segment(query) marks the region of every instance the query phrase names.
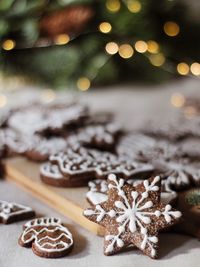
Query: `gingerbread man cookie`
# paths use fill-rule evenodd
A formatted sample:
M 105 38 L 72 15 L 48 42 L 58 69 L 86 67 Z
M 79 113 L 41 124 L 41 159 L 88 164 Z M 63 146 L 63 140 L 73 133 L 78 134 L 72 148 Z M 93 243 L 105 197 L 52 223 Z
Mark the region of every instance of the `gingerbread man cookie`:
M 181 216 L 180 212 L 172 209 L 170 205 L 165 205 L 160 202 L 160 177 L 157 176 L 148 180 L 145 180 L 140 184 L 135 187 L 126 183 L 124 179 L 118 179 L 114 174 L 110 174 L 108 180 L 108 186 L 109 190 L 108 195 L 108 200 L 84 211 L 84 216 L 90 220 L 99 224 L 105 227 L 104 250 L 104 255 L 111 255 L 120 251 L 125 247 L 132 244 L 141 250 L 145 254 L 155 259 L 158 255 L 158 232 L 169 227 L 178 222 Z
M 63 257 L 67 255 L 71 250 L 73 246 L 73 238 L 71 233 L 66 227 L 61 224 L 61 220 L 56 218 L 39 218 L 34 220 L 33 220 L 26 223 L 23 228 L 24 228 L 23 232 L 19 239 L 19 244 L 24 247 L 31 247 L 33 252 L 40 257 L 53 258 Z

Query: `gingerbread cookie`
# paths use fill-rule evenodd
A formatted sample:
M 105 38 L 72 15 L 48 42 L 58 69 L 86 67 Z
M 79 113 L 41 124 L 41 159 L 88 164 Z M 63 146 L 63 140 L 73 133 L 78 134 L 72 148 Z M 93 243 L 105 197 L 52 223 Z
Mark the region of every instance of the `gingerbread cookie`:
M 0 223 L 8 224 L 14 222 L 22 220 L 28 219 L 35 216 L 35 212 L 29 207 L 19 204 L 0 200 Z
M 200 188 L 195 188 L 197 189 L 192 189 L 179 193 L 177 202 L 176 207 L 177 208 L 182 212 L 183 216 L 181 223 L 176 227 L 175 228 L 176 231 L 188 234 L 193 236 L 199 239 L 200 241 Z
M 51 155 L 49 159 L 51 164 L 57 165 L 59 170 L 67 184 L 71 185 L 70 184 L 70 180 L 74 186 L 77 182 L 77 185 L 82 185 L 95 178 L 105 179 L 109 173 L 113 173 L 121 175 L 125 178 L 129 179 L 136 176 L 141 178 L 146 176 L 152 173 L 153 169 L 152 165 L 134 162 L 126 157 L 118 157 L 113 154 L 106 152 L 102 152 L 77 146 L 77 147 L 68 148 L 66 152 L 59 153 L 54 155 Z M 41 177 L 43 181 L 48 183 L 58 185 L 58 179 L 55 179 L 51 169 L 52 168 L 48 168 L 51 173 L 48 178 L 46 170 L 45 172 L 43 171 L 47 169 L 42 167 L 41 170 Z
M 44 161 L 48 160 L 49 156 L 52 154 L 57 153 L 66 149 L 67 147 L 67 143 L 65 139 L 60 137 L 61 138 L 57 137 L 46 138 L 38 136 L 32 136 L 31 139 L 30 144 L 26 152 L 26 157 L 34 161 Z
M 66 227 L 61 224 L 61 220 L 56 218 L 40 218 L 33 220 L 26 223 L 23 228 L 24 228 L 23 232 L 19 239 L 19 244 L 24 247 L 31 247 L 33 252 L 38 256 L 48 258 L 54 258 L 63 257 L 67 255 L 71 250 L 73 246 L 73 238 L 71 233 Z
M 105 125 L 99 124 L 86 126 L 83 128 L 79 129 L 77 133 L 69 138 L 69 140 L 73 140 L 73 143 L 78 142 L 83 145 L 93 148 L 97 148 L 101 150 L 115 151 L 115 146 L 121 132 L 121 129 L 119 125 L 115 123 L 109 123 L 107 124 L 103 124 Z
M 111 255 L 123 250 L 121 249 L 132 244 L 141 250 L 145 254 L 155 259 L 158 255 L 158 232 L 169 227 L 178 222 L 181 215 L 180 211 L 173 210 L 170 205 L 165 205 L 160 202 L 160 179 L 158 176 L 144 181 L 135 187 L 126 183 L 124 179 L 117 179 L 116 175 L 110 174 L 108 180 L 108 186 L 109 190 L 108 195 L 108 200 L 84 211 L 84 216 L 90 220 L 99 224 L 105 227 L 104 250 L 104 255 Z
M 91 204 L 93 206 L 101 203 L 108 200 L 108 185 L 106 180 L 95 179 L 97 180 L 90 181 L 88 184 L 89 190 L 86 194 L 86 198 L 90 205 Z M 177 193 L 174 191 L 168 188 L 160 187 L 162 188 L 161 193 L 161 199 L 162 203 L 166 204 L 170 204 L 174 203 L 177 198 Z M 129 184 L 136 186 L 142 182 L 142 180 L 131 179 L 126 181 Z
M 116 150 L 117 154 L 122 155 L 126 155 L 129 157 L 134 158 L 132 159 L 138 158 L 138 155 L 141 151 L 145 153 L 147 151 L 151 148 L 155 146 L 156 142 L 157 141 L 153 138 L 143 134 L 135 133 L 130 133 L 121 137 L 117 146 Z
M 80 124 L 84 118 L 87 117 L 88 112 L 86 108 L 82 106 L 77 104 L 72 105 L 60 106 L 54 106 L 46 107 L 38 105 L 34 105 L 28 109 L 24 113 L 24 110 L 19 110 L 14 113 L 9 119 L 8 124 L 11 128 L 22 134 L 32 135 L 36 133 L 46 134 L 48 131 L 48 134 L 55 134 L 61 131 L 65 127 Z M 20 126 L 23 121 L 23 127 Z

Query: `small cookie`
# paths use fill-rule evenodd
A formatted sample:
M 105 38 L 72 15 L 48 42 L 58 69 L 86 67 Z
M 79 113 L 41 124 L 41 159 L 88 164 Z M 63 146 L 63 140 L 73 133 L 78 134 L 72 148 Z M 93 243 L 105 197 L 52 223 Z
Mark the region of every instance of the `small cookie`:
M 33 217 L 35 216 L 35 212 L 29 207 L 19 204 L 0 200 L 0 223 L 7 224 L 14 222 L 32 218 Z
M 171 226 L 178 222 L 181 216 L 180 212 L 172 209 L 170 205 L 165 205 L 160 202 L 160 178 L 157 176 L 148 180 L 145 180 L 140 184 L 135 187 L 126 183 L 124 179 L 117 179 L 116 175 L 110 174 L 108 180 L 108 186 L 109 190 L 108 195 L 108 200 L 84 211 L 84 216 L 90 220 L 99 224 L 105 227 L 104 250 L 104 255 L 110 255 L 115 254 L 131 244 L 137 247 L 145 254 L 152 258 L 157 258 L 158 254 L 158 232 Z
M 97 180 L 90 181 L 88 184 L 89 190 L 86 194 L 86 198 L 89 204 L 93 206 L 101 203 L 108 200 L 108 185 L 106 180 L 95 179 Z M 177 193 L 169 189 L 162 188 L 161 193 L 161 202 L 165 204 L 170 204 L 174 203 L 177 198 Z M 129 184 L 136 186 L 142 182 L 142 180 L 131 179 L 126 181 Z
M 183 215 L 181 223 L 176 228 L 175 226 L 176 231 L 185 233 L 193 236 L 199 239 L 200 241 L 200 189 L 198 188 L 196 189 L 192 189 L 179 193 L 177 202 L 176 207 L 178 209 L 182 212 Z
M 23 232 L 19 239 L 19 244 L 23 247 L 31 247 L 33 252 L 38 256 L 48 258 L 54 258 L 63 257 L 67 255 L 71 250 L 73 246 L 73 238 L 71 233 L 66 227 L 61 224 L 61 220 L 56 218 L 40 218 L 29 221 L 25 224 L 23 228 Z

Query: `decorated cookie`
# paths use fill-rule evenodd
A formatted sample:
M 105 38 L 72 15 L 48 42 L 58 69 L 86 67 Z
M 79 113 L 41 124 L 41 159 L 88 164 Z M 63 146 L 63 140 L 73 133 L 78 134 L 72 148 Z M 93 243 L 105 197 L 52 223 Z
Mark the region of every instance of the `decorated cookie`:
M 116 149 L 117 154 L 122 155 L 126 155 L 129 157 L 134 158 L 132 159 L 138 158 L 138 155 L 141 151 L 145 153 L 147 151 L 151 148 L 155 146 L 156 142 L 155 139 L 146 135 L 137 133 L 130 133 L 122 136 L 120 139 Z
M 115 123 L 110 123 L 106 124 L 100 124 L 90 125 L 83 128 L 79 129 L 77 134 L 71 136 L 70 139 L 80 143 L 86 146 L 103 150 L 109 150 L 114 151 L 117 140 L 120 134 L 121 130 L 119 125 Z
M 48 132 L 48 134 L 54 134 L 58 132 L 64 128 L 62 127 L 72 126 L 72 125 L 81 123 L 83 119 L 87 116 L 87 109 L 81 105 L 75 104 L 74 105 L 58 106 L 53 106 L 47 107 L 35 105 L 26 110 L 26 112 L 22 109 L 17 111 L 9 118 L 8 125 L 13 129 L 20 133 L 25 134 L 32 135 L 36 133 L 44 133 Z M 21 127 L 21 122 L 23 122 L 23 127 Z
M 8 224 L 14 222 L 22 220 L 28 219 L 35 216 L 35 212 L 29 207 L 20 204 L 14 203 L 12 203 L 0 200 L 0 223 Z
M 152 165 L 140 163 L 135 162 L 125 157 L 119 157 L 107 152 L 102 152 L 77 146 L 77 148 L 68 148 L 66 152 L 55 154 L 50 156 L 50 161 L 53 165 L 57 165 L 60 172 L 67 180 L 72 181 L 76 179 L 78 181 L 82 180 L 86 182 L 91 179 L 98 178 L 105 179 L 109 173 L 115 173 L 120 175 L 128 179 L 132 178 L 136 176 L 143 177 L 149 175 L 153 170 Z
M 30 142 L 30 144 L 26 152 L 26 156 L 30 159 L 34 161 L 44 161 L 48 160 L 49 156 L 52 154 L 57 153 L 66 149 L 67 147 L 67 143 L 65 139 L 60 137 L 56 137 L 46 138 L 38 136 L 32 136 Z
M 106 180 L 96 179 L 97 180 L 90 181 L 88 184 L 89 190 L 86 194 L 86 198 L 89 203 L 93 206 L 101 203 L 108 200 L 108 184 Z M 167 204 L 169 204 L 174 203 L 177 198 L 177 193 L 169 188 L 161 187 L 162 188 L 161 193 L 161 199 L 162 203 Z M 131 179 L 126 181 L 129 184 L 136 186 L 142 182 L 142 180 Z
M 198 238 L 200 241 L 200 188 L 195 188 L 197 189 L 192 189 L 182 192 L 178 194 L 178 200 L 176 206 L 176 207 L 182 212 L 183 216 L 181 223 L 176 227 L 175 226 L 176 231 L 188 234 Z
M 161 175 L 161 177 L 163 181 L 163 186 L 167 189 L 171 189 L 176 191 L 180 191 L 192 187 L 194 183 L 194 179 L 198 180 L 198 175 L 197 170 L 193 167 L 192 167 L 190 162 L 186 159 L 179 160 L 167 161 L 162 164 L 160 161 L 160 169 L 162 170 Z
M 29 221 L 25 224 L 23 228 L 23 232 L 19 239 L 19 244 L 24 247 L 31 247 L 33 252 L 38 256 L 42 257 L 51 258 L 56 258 L 66 256 L 71 250 L 73 246 L 73 238 L 71 233 L 66 227 L 62 225 L 60 219 L 54 218 L 40 218 Z
M 131 244 L 132 244 L 141 250 L 145 254 L 155 259 L 158 255 L 158 232 L 178 222 L 181 216 L 180 212 L 172 209 L 170 205 L 165 205 L 160 202 L 160 178 L 157 176 L 148 180 L 145 180 L 140 184 L 135 187 L 126 183 L 124 179 L 117 179 L 116 175 L 110 174 L 108 180 L 108 186 L 109 190 L 108 195 L 108 200 L 84 211 L 84 216 L 90 220 L 99 224 L 105 227 L 104 250 L 104 255 L 110 255 L 115 254 Z

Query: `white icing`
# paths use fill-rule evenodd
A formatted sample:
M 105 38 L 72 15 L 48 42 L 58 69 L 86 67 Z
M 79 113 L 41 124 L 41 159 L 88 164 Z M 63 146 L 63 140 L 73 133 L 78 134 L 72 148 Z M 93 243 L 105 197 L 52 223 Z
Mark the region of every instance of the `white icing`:
M 9 219 L 9 217 L 22 214 L 28 212 L 33 210 L 29 207 L 19 204 L 11 202 L 1 201 L 0 202 L 0 217 L 4 219 L 5 220 Z M 15 211 L 14 210 L 15 208 L 20 209 Z
M 40 174 L 48 178 L 57 179 L 62 179 L 63 177 L 63 176 L 59 170 L 58 166 L 50 163 L 49 161 L 48 163 L 46 163 L 42 165 L 41 164 L 40 170 Z
M 65 251 L 66 250 L 73 245 L 73 239 L 72 235 L 67 228 L 62 225 L 60 219 L 52 218 L 41 218 L 33 220 L 25 224 L 25 229 L 21 237 L 22 243 L 27 244 L 33 241 L 35 245 L 40 251 L 49 252 L 49 253 Z M 55 237 L 52 237 L 47 234 L 55 232 L 59 234 Z M 62 236 L 66 238 L 68 242 L 63 242 L 65 241 L 61 240 Z M 45 232 L 45 236 L 41 237 L 40 234 L 44 234 Z M 53 227 L 52 229 L 50 228 L 49 230 L 49 227 Z M 36 228 L 39 227 L 39 229 Z M 59 248 L 57 247 L 60 246 Z
M 110 153 L 106 152 L 100 152 L 95 150 L 82 148 L 78 149 L 73 149 L 68 148 L 66 153 L 60 153 L 50 156 L 50 161 L 54 161 L 58 164 L 59 168 L 63 174 L 73 175 L 85 173 L 86 172 L 91 173 L 97 176 L 106 176 L 111 173 L 120 174 L 130 177 L 136 174 L 143 173 L 143 172 L 152 171 L 153 169 L 152 165 L 148 164 L 143 164 L 135 162 L 123 156 L 118 157 Z M 76 165 L 76 168 L 73 168 L 74 164 Z M 76 160 L 76 163 L 73 162 Z
M 150 192 L 155 192 L 159 191 L 159 187 L 157 185 L 161 177 L 156 176 L 151 183 L 147 180 L 144 180 L 143 183 L 145 190 L 140 197 L 138 192 L 134 191 L 131 192 L 132 199 L 132 203 L 129 202 L 125 193 L 123 187 L 125 181 L 122 179 L 117 180 L 116 176 L 114 174 L 110 174 L 108 180 L 109 178 L 109 183 L 108 188 L 117 191 L 117 193 L 121 198 L 121 200 L 115 201 L 114 206 L 111 210 L 107 211 L 100 204 L 96 205 L 95 209 L 89 209 L 84 211 L 84 216 L 96 216 L 96 221 L 100 222 L 107 216 L 114 218 L 119 225 L 117 235 L 112 235 L 106 236 L 105 239 L 109 241 L 109 243 L 106 248 L 106 253 L 112 252 L 115 246 L 119 247 L 123 246 L 123 241 L 120 237 L 125 231 L 127 227 L 131 233 L 140 232 L 143 238 L 141 245 L 141 249 L 150 248 L 152 257 L 155 256 L 155 250 L 153 244 L 158 241 L 156 236 L 149 236 L 147 230 L 146 225 L 153 223 L 152 219 L 154 215 L 155 216 L 160 217 L 164 217 L 166 223 L 170 223 L 172 218 L 179 218 L 181 215 L 181 213 L 177 211 L 172 211 L 170 205 L 166 205 L 163 210 L 155 210 L 152 201 L 147 200 Z

